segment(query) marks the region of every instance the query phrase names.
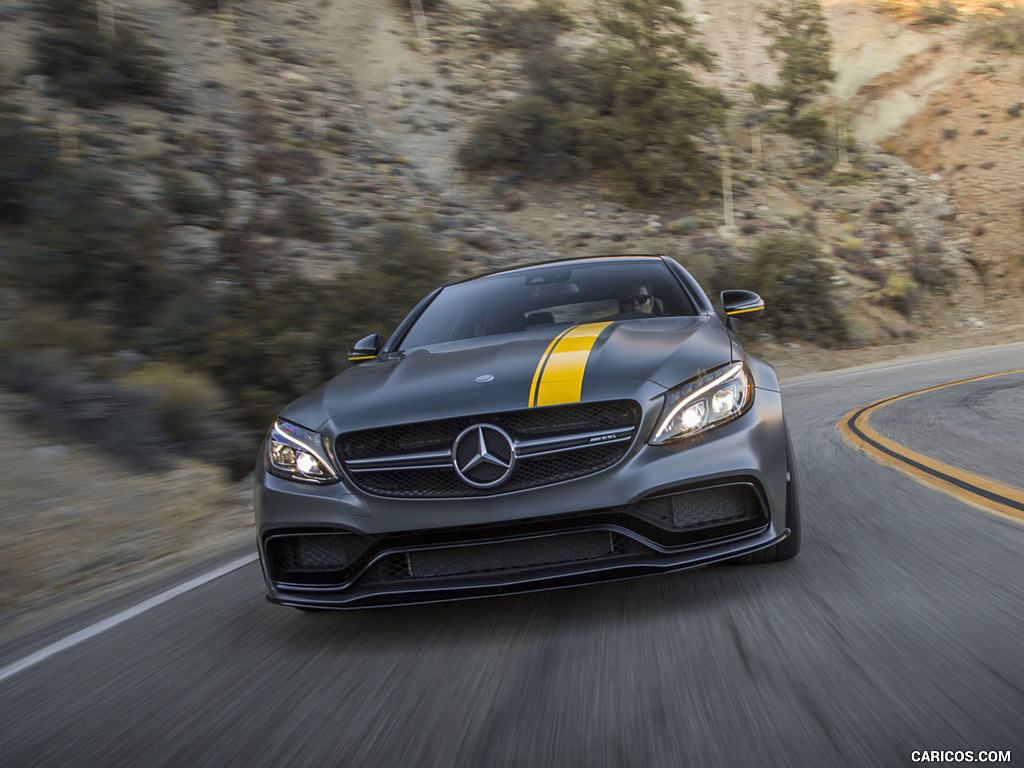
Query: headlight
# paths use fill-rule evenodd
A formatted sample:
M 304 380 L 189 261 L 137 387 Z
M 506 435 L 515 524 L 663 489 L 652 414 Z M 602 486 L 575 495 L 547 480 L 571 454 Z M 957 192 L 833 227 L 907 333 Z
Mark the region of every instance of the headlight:
M 320 434 L 280 419 L 273 424 L 267 443 L 265 462 L 268 471 L 277 476 L 292 480 L 322 484 L 333 483 L 339 481 L 339 475 L 330 456 L 326 441 Z
M 752 399 L 752 381 L 743 363 L 734 363 L 711 371 L 667 392 L 662 414 L 649 442 L 656 445 L 695 435 L 736 418 L 745 412 Z

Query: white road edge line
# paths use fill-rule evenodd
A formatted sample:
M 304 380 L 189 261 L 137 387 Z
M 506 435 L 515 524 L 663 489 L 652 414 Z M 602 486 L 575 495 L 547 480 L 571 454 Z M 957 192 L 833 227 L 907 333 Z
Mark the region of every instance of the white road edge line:
M 252 553 L 172 588 L 58 641 L 0 669 L 0 683 L 29 668 L 57 654 L 69 649 L 90 639 L 153 608 L 158 606 L 257 560 L 259 555 Z

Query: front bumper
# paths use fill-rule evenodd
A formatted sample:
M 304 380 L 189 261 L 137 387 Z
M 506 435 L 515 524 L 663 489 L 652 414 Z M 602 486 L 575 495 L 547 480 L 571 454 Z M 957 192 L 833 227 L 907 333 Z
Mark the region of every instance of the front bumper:
M 480 498 L 456 499 L 384 499 L 356 493 L 347 482 L 326 486 L 308 486 L 276 478 L 257 467 L 255 501 L 259 549 L 270 601 L 299 607 L 336 608 L 437 601 L 553 588 L 704 566 L 769 547 L 786 537 L 787 466 L 785 429 L 779 393 L 759 390 L 752 409 L 742 418 L 682 444 L 654 447 L 643 442 L 651 427 L 646 418 L 638 438 L 620 463 L 593 475 L 545 487 Z

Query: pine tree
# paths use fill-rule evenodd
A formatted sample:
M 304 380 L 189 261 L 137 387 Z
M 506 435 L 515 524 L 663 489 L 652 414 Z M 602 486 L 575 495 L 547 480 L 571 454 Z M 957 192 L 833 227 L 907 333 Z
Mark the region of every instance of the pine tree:
M 543 178 L 567 178 L 579 172 L 604 172 L 619 182 L 631 198 L 655 196 L 673 191 L 709 190 L 715 183 L 715 174 L 702 140 L 723 124 L 728 101 L 720 90 L 699 84 L 692 74 L 694 67 L 712 68 L 714 55 L 696 39 L 696 27 L 682 12 L 679 0 L 601 0 L 596 16 L 604 35 L 582 55 L 572 56 L 552 40 L 525 53 L 523 71 L 530 84 L 526 95 L 488 115 L 474 128 L 469 141 L 460 148 L 460 161 L 469 169 L 506 165 Z
M 590 167 L 612 169 L 642 196 L 658 195 L 669 190 L 708 188 L 714 175 L 696 137 L 722 125 L 728 101 L 720 90 L 697 84 L 691 73 L 694 66 L 713 69 L 714 54 L 697 40 L 694 23 L 683 14 L 679 0 L 605 0 L 597 7 L 597 18 L 607 37 L 586 62 L 591 113 L 582 125 L 581 156 Z
M 680 0 L 602 0 L 597 7 L 597 17 L 601 26 L 613 41 L 631 48 L 643 59 L 649 62 L 661 60 L 677 64 L 697 64 L 707 69 L 713 66 L 713 53 L 694 39 L 696 33 L 693 22 L 683 14 Z
M 772 41 L 767 50 L 774 60 L 780 61 L 776 86 L 758 86 L 758 95 L 768 100 L 776 99 L 785 103 L 786 129 L 795 135 L 819 139 L 824 137 L 825 123 L 817 104 L 819 97 L 828 93 L 836 75 L 831 66 L 832 37 L 819 0 L 782 0 L 777 5 L 763 8 L 767 21 L 762 27 Z

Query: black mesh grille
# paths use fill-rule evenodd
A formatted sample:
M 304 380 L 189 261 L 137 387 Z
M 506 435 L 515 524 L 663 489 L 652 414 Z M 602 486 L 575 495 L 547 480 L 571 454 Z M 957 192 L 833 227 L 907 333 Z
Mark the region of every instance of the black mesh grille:
M 630 400 L 538 408 L 369 430 L 340 436 L 336 443 L 336 449 L 352 480 L 362 490 L 380 496 L 414 498 L 435 498 L 480 496 L 531 488 L 584 476 L 610 467 L 624 456 L 631 442 L 603 443 L 545 456 L 520 458 L 508 480 L 494 488 L 479 488 L 469 485 L 459 478 L 452 467 L 354 472 L 347 463 L 354 460 L 393 457 L 408 454 L 449 451 L 460 434 L 474 424 L 488 423 L 502 428 L 517 442 L 636 427 L 642 415 L 639 406 Z
M 383 472 L 364 472 L 354 475 L 354 480 L 360 488 L 376 495 L 411 498 L 466 497 L 525 489 L 575 478 L 596 472 L 611 466 L 620 459 L 628 448 L 628 442 L 597 445 L 569 452 L 519 460 L 509 480 L 494 489 L 480 489 L 468 485 L 458 477 L 453 468 L 412 470 Z
M 644 547 L 628 537 L 609 531 L 585 531 L 542 537 L 400 553 L 387 556 L 375 563 L 361 581 L 365 583 L 378 583 L 515 572 L 544 567 L 599 560 L 603 561 L 644 551 Z

